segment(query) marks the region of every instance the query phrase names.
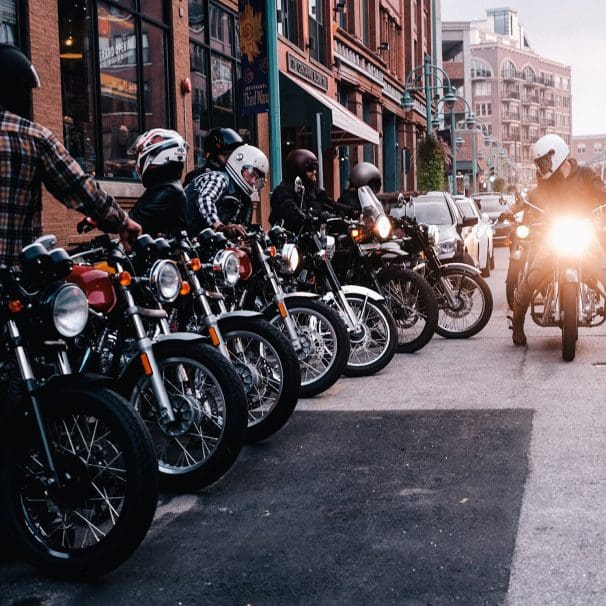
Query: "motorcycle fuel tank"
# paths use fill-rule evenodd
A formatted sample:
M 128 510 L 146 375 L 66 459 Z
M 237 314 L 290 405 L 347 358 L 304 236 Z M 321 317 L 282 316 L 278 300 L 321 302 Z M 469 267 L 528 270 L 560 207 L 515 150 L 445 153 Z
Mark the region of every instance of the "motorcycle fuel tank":
M 107 272 L 90 266 L 80 265 L 74 265 L 72 272 L 66 279 L 80 286 L 87 296 L 90 307 L 94 310 L 103 313 L 109 313 L 114 307 L 117 301 L 117 298 L 113 283 L 112 275 Z

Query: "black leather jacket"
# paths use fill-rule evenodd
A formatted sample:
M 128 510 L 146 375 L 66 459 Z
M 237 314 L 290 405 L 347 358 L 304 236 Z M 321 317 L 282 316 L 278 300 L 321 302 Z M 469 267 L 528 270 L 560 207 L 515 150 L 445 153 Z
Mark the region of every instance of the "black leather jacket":
M 179 181 L 158 182 L 148 187 L 144 193 L 129 213 L 130 218 L 142 225 L 142 231 L 155 237 L 161 234 L 171 235 L 179 233 L 187 228 L 186 197 L 182 186 Z

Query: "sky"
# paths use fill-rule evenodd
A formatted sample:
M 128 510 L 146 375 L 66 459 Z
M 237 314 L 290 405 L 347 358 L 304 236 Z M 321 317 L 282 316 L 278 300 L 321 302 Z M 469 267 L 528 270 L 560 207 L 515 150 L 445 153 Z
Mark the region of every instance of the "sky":
M 496 2 L 489 0 L 442 0 L 442 21 L 486 19 L 486 9 L 508 7 L 517 11 L 519 21 L 533 50 L 542 57 L 572 66 L 572 113 L 573 135 L 606 134 L 606 52 L 606 0 L 513 0 Z

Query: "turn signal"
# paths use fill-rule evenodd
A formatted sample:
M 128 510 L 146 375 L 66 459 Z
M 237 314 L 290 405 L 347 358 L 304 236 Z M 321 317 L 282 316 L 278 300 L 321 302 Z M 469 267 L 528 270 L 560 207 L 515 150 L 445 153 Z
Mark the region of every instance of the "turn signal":
M 142 353 L 140 357 L 143 369 L 146 376 L 151 376 L 153 373 L 152 367 L 148 357 L 146 353 Z
M 126 287 L 131 285 L 132 279 L 130 273 L 126 271 L 123 271 L 118 274 L 118 279 L 121 286 Z
M 269 256 L 271 257 L 275 257 L 277 254 L 277 250 L 275 246 L 270 246 L 267 251 Z
M 288 317 L 288 312 L 284 302 L 279 302 L 277 305 L 279 311 L 282 318 L 284 318 Z
M 360 231 L 359 230 L 354 228 L 354 229 L 351 230 L 351 236 L 353 239 L 357 239 L 359 237 L 360 233 Z
M 199 258 L 192 258 L 189 263 L 189 267 L 195 272 L 199 271 L 201 267 L 201 262 Z
M 191 288 L 188 282 L 187 281 L 183 281 L 181 286 L 180 289 L 179 294 L 183 296 L 187 295 L 191 292 Z
M 216 347 L 221 343 L 216 330 L 215 327 L 212 326 L 208 328 L 209 335 L 211 339 L 212 344 Z
M 17 300 L 13 300 L 8 303 L 8 305 L 9 311 L 14 314 L 16 314 L 22 311 L 23 307 L 24 307 L 21 301 Z

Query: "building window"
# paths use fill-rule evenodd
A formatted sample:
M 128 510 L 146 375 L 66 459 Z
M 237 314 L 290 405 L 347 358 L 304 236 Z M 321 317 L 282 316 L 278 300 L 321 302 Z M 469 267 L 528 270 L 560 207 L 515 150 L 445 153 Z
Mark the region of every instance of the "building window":
M 490 66 L 485 62 L 478 59 L 472 59 L 471 64 L 471 78 L 479 78 L 481 77 L 488 78 L 492 77 L 492 70 Z
M 139 133 L 151 128 L 169 126 L 171 121 L 168 97 L 167 53 L 170 47 L 168 43 L 168 24 L 164 22 L 164 4 L 155 2 L 153 10 L 142 12 L 139 6 L 143 1 L 129 3 L 133 10 L 118 7 L 108 2 L 79 2 L 72 0 L 59 0 L 58 7 L 64 129 L 64 138 L 68 149 L 85 170 L 101 178 L 137 179 L 133 158 L 127 152 Z M 98 52 L 96 61 L 93 55 L 95 48 Z M 159 21 L 148 20 L 149 14 Z
M 503 64 L 501 72 L 501 78 L 512 79 L 518 77 L 516 66 L 510 60 L 506 60 Z
M 581 153 L 581 154 L 585 153 L 586 149 L 586 147 L 585 143 L 579 143 L 577 146 L 577 153 Z
M 326 38 L 325 25 L 324 0 L 308 0 L 308 16 L 309 38 L 310 57 L 323 64 L 326 64 Z
M 476 103 L 476 115 L 479 116 L 491 116 L 492 114 L 491 107 L 491 103 Z
M 593 151 L 596 153 L 602 152 L 603 150 L 603 146 L 601 142 L 597 142 L 593 144 Z
M 0 43 L 5 43 L 19 46 L 20 44 L 19 28 L 17 4 L 16 0 L 2 0 L 0 3 Z
M 278 25 L 278 32 L 296 45 L 301 47 L 300 38 L 299 18 L 297 4 L 296 0 L 278 0 L 278 5 L 280 12 L 280 19 Z
M 491 87 L 491 81 L 478 81 L 473 83 L 474 95 L 477 96 L 489 96 L 492 94 Z
M 202 144 L 204 137 L 211 127 L 228 127 L 238 131 L 245 141 L 250 141 L 252 119 L 240 117 L 239 97 L 237 90 L 240 74 L 240 56 L 239 21 L 235 14 L 206 0 L 189 0 L 190 64 L 190 77 L 192 84 L 191 100 L 192 104 L 193 133 L 192 138 L 195 166 L 200 166 L 204 159 Z
M 533 69 L 529 66 L 526 66 L 523 70 L 522 75 L 523 79 L 527 82 L 530 83 L 534 83 L 536 79 L 535 73 Z

